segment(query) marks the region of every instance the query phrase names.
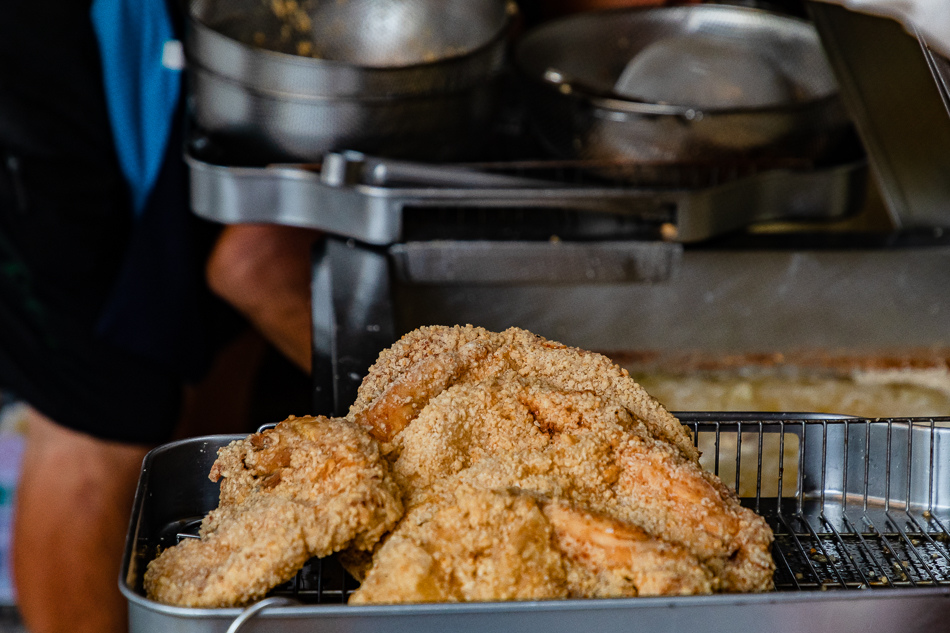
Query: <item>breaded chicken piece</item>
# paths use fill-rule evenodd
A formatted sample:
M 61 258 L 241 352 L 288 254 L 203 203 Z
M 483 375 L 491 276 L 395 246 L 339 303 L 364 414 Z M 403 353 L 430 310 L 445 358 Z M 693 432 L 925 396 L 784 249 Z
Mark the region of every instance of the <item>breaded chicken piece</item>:
M 213 523 L 216 529 L 203 529 L 202 539 L 184 539 L 179 544 L 164 551 L 148 565 L 145 576 L 145 589 L 149 598 L 166 604 L 189 607 L 219 607 L 240 605 L 261 597 L 273 587 L 291 578 L 309 557 L 301 523 L 307 519 L 301 515 L 301 507 L 270 496 L 257 496 L 240 505 L 227 505 L 212 511 L 206 518 L 206 523 Z
M 271 588 L 286 581 L 312 556 L 323 557 L 349 546 L 360 551 L 373 547 L 404 513 L 399 492 L 391 476 L 389 465 L 380 456 L 377 443 L 362 429 L 344 419 L 292 417 L 273 428 L 222 448 L 209 476 L 214 481 L 222 479 L 219 506 L 203 519 L 199 540 L 186 540 L 162 553 L 148 565 L 144 580 L 148 597 L 167 604 L 195 607 L 218 607 L 240 605 L 261 597 Z
M 670 446 L 650 438 L 631 436 L 616 451 L 615 460 L 621 474 L 614 488 L 618 503 L 620 516 L 641 526 L 652 534 L 663 534 L 665 538 L 684 545 L 690 552 L 712 568 L 717 577 L 716 590 L 728 592 L 761 591 L 771 589 L 774 564 L 770 551 L 773 536 L 765 521 L 751 510 L 741 506 L 737 494 L 716 477 L 685 459 Z
M 609 484 L 617 480 L 619 473 L 615 468 L 605 468 L 614 446 L 621 442 L 627 429 L 647 430 L 623 406 L 607 402 L 591 392 L 569 393 L 553 389 L 542 382 L 509 371 L 484 381 L 456 384 L 431 400 L 418 417 L 395 438 L 390 453 L 394 475 L 403 491 L 406 504 L 411 508 L 440 482 L 475 467 L 484 460 L 505 460 L 504 473 L 510 468 L 518 471 L 505 480 L 481 485 L 490 488 L 520 487 L 557 498 L 570 494 L 575 501 L 583 495 L 598 500 L 610 494 Z M 554 483 L 529 482 L 538 477 Z
M 627 597 L 642 595 L 682 595 L 711 593 L 712 573 L 681 547 L 651 536 L 635 526 L 516 489 L 485 490 L 461 484 L 411 511 L 378 549 L 360 587 L 352 596 L 349 604 L 558 599 L 562 598 Z
M 712 593 L 714 574 L 682 546 L 656 538 L 634 525 L 603 515 L 571 507 L 562 502 L 545 503 L 544 513 L 553 528 L 557 545 L 568 564 L 568 583 L 573 597 L 603 597 L 689 595 Z
M 382 353 L 365 377 L 347 417 L 368 427 L 373 435 L 382 442 L 389 442 L 424 409 L 429 400 L 454 384 L 482 380 L 510 371 L 541 381 L 549 387 L 567 392 L 591 392 L 623 407 L 636 419 L 646 425 L 651 435 L 674 445 L 685 457 L 698 462 L 699 454 L 687 429 L 623 370 L 604 356 L 553 342 L 516 327 L 497 334 L 472 326 L 432 326 L 420 328 L 406 335 Z
M 349 604 L 418 602 L 444 602 L 547 599 L 567 597 L 566 570 L 559 552 L 553 544 L 553 534 L 549 523 L 535 500 L 529 496 L 503 491 L 487 491 L 462 486 L 453 490 L 439 503 L 414 516 L 408 515 L 376 552 L 371 569 L 359 588 L 350 598 Z
M 671 447 L 628 431 L 609 434 L 565 435 L 555 438 L 545 450 L 489 457 L 459 472 L 456 478 L 460 484 L 489 489 L 517 488 L 571 504 L 576 507 L 635 526 L 650 536 L 681 547 L 682 552 L 698 561 L 712 573 L 709 589 L 716 592 L 766 591 L 771 589 L 774 566 L 770 551 L 773 535 L 765 520 L 740 504 L 734 493 L 716 478 L 681 456 Z M 417 498 L 425 498 L 425 493 L 418 493 Z
M 343 563 L 362 583 L 350 603 L 427 602 L 678 595 L 731 591 L 763 591 L 772 588 L 771 531 L 763 519 L 741 505 L 734 492 L 701 468 L 689 431 L 626 374 L 603 356 L 567 347 L 515 328 L 497 334 L 469 326 L 422 328 L 403 337 L 372 366 L 346 419 L 293 418 L 221 450 L 210 476 L 221 481 L 220 506 L 203 521 L 200 541 L 186 541 L 160 555 L 146 571 L 146 590 L 155 600 L 190 606 L 226 606 L 249 602 L 290 577 L 309 557 L 341 551 Z
M 387 451 L 408 512 L 390 539 L 402 544 L 404 530 L 415 533 L 436 515 L 457 488 L 539 495 L 563 508 L 546 513 L 561 538 L 557 548 L 570 572 L 565 589 L 568 595 L 580 597 L 659 595 L 724 591 L 763 591 L 772 588 L 771 531 L 763 519 L 741 506 L 734 493 L 671 442 L 654 437 L 652 428 L 606 390 L 571 389 L 553 384 L 546 375 L 495 366 L 479 380 L 473 371 L 440 391 L 430 390 L 419 410 L 397 425 L 401 429 L 390 438 Z M 397 587 L 383 589 L 386 582 L 397 583 L 398 558 L 386 541 L 366 574 L 376 588 L 361 599 L 369 601 L 376 595 L 409 595 Z M 624 536 L 622 545 L 603 538 L 613 521 Z M 436 544 L 427 546 L 430 555 L 441 551 Z M 411 551 L 399 544 L 399 552 Z

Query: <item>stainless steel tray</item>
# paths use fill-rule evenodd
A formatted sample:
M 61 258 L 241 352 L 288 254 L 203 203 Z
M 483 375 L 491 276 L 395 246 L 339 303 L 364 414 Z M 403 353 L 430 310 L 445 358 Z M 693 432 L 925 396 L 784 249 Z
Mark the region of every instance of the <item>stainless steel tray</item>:
M 713 186 L 697 188 L 648 188 L 592 183 L 568 186 L 561 183 L 508 178 L 470 172 L 453 174 L 444 166 L 418 164 L 411 174 L 414 185 L 393 186 L 368 179 L 350 181 L 300 165 L 280 164 L 264 167 L 242 167 L 217 165 L 186 155 L 191 177 L 191 204 L 195 213 L 207 219 L 221 223 L 264 222 L 318 229 L 374 245 L 389 245 L 403 240 L 403 211 L 415 207 L 497 208 L 542 208 L 639 216 L 652 222 L 667 222 L 674 231 L 676 242 L 695 242 L 758 222 L 779 219 L 836 219 L 852 214 L 863 197 L 867 168 L 864 159 L 816 170 L 773 169 Z M 364 159 L 349 159 L 346 153 L 329 157 L 341 170 Z
M 294 581 L 273 591 L 272 597 L 247 609 L 198 609 L 171 607 L 145 599 L 141 586 L 142 572 L 158 546 L 192 531 L 202 516 L 217 504 L 217 486 L 206 478 L 218 448 L 240 436 L 212 436 L 175 442 L 155 449 L 145 458 L 129 529 L 119 588 L 129 601 L 131 633 L 151 631 L 224 632 L 246 631 L 397 632 L 440 630 L 465 631 L 501 630 L 575 633 L 579 631 L 720 632 L 767 633 L 830 630 L 855 633 L 940 630 L 950 613 L 950 419 L 863 419 L 802 414 L 680 413 L 704 455 L 703 464 L 739 490 L 745 504 L 763 514 L 775 530 L 776 591 L 764 594 L 504 603 L 346 606 L 344 597 L 358 585 L 328 559 L 310 562 Z

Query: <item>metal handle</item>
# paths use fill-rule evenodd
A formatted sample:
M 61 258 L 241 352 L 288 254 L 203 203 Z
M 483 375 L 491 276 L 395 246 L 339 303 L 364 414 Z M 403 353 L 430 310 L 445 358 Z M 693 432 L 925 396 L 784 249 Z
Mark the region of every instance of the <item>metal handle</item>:
M 490 173 L 464 166 L 431 164 L 375 157 L 352 151 L 326 153 L 321 170 L 321 180 L 324 184 L 336 187 L 359 184 L 383 187 L 395 184 L 463 188 L 544 188 L 561 187 L 563 183 L 511 175 Z
M 942 101 L 949 115 L 950 113 L 950 60 L 935 54 L 930 48 L 926 42 L 923 35 L 915 28 L 914 33 L 920 43 L 927 66 L 934 78 Z
M 259 613 L 268 608 L 278 606 L 291 606 L 299 603 L 293 599 L 282 597 L 270 597 L 262 600 L 246 608 L 231 624 L 225 633 L 238 633 L 247 622 L 253 618 Z

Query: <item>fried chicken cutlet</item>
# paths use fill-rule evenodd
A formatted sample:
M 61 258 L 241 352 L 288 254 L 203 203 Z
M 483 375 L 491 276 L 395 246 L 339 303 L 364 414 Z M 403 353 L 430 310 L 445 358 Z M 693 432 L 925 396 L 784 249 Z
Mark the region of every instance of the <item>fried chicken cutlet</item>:
M 346 419 L 291 419 L 221 450 L 210 477 L 221 482 L 220 505 L 203 520 L 200 541 L 187 541 L 165 552 L 149 565 L 145 584 L 150 597 L 173 605 L 210 606 L 245 604 L 288 578 L 307 558 L 339 551 L 344 564 L 362 583 L 350 603 L 383 603 L 612 597 L 769 590 L 772 586 L 771 531 L 763 519 L 741 505 L 734 492 L 700 467 L 690 432 L 622 370 L 601 355 L 561 345 L 515 328 L 497 334 L 476 327 L 436 327 L 413 331 L 383 353 L 367 374 Z
M 408 516 L 374 556 L 373 567 L 358 589 L 351 597 L 349 603 L 448 602 L 566 598 L 566 573 L 560 552 L 552 544 L 553 530 L 536 501 L 529 496 L 505 491 L 492 491 L 460 486 L 448 491 L 445 501 L 430 509 L 433 513 L 423 521 L 416 516 Z
M 403 510 L 399 491 L 391 477 L 389 465 L 379 457 L 378 445 L 365 431 L 346 420 L 292 416 L 275 427 L 222 447 L 209 475 L 213 481 L 221 480 L 219 506 L 203 519 L 199 539 L 188 539 L 166 550 L 149 563 L 144 579 L 147 596 L 162 603 L 193 607 L 219 607 L 241 605 L 264 596 L 272 588 L 290 579 L 311 556 L 323 557 L 348 546 L 361 551 L 372 547 L 400 518 Z
M 684 595 L 711 592 L 712 573 L 681 547 L 650 536 L 635 526 L 516 489 L 485 490 L 462 483 L 431 507 L 419 506 L 415 515 L 411 512 L 377 551 L 365 580 L 350 599 L 350 604 L 506 600 L 523 600 L 660 595 Z
M 550 341 L 525 330 L 513 327 L 499 334 L 471 326 L 433 326 L 420 328 L 406 335 L 381 354 L 364 379 L 347 417 L 366 426 L 378 440 L 388 442 L 420 413 L 429 400 L 453 384 L 482 380 L 509 370 L 544 381 L 550 387 L 568 392 L 591 392 L 622 406 L 647 427 L 652 435 L 672 444 L 685 456 L 698 462 L 699 454 L 687 429 L 623 370 L 605 356 Z
M 502 543 L 505 526 L 458 516 L 461 489 L 472 495 L 516 493 L 550 500 L 535 509 L 516 502 L 509 512 L 541 512 L 553 549 L 560 556 L 563 573 L 529 585 L 560 588 L 549 596 L 596 597 L 768 590 L 774 568 L 769 551 L 772 535 L 765 521 L 741 505 L 733 492 L 698 466 L 698 455 L 684 427 L 605 357 L 549 342 L 518 329 L 496 334 L 475 328 L 427 328 L 412 333 L 382 355 L 367 377 L 349 416 L 383 442 L 408 513 L 368 563 L 353 571 L 366 578 L 354 601 L 425 601 L 441 595 L 450 600 L 483 599 L 457 591 L 457 581 L 442 570 L 429 579 L 424 592 L 417 593 L 397 581 L 409 555 L 417 563 L 426 556 L 439 561 L 493 558 L 466 547 L 464 539 L 435 540 L 431 534 L 466 534 L 471 529 Z M 481 570 L 487 584 L 504 584 Z

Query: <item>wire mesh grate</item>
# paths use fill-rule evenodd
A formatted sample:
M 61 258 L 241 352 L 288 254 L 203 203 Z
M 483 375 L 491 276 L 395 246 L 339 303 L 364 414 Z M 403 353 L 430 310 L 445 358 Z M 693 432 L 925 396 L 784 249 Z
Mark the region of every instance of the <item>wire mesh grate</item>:
M 946 467 L 950 466 L 947 444 L 950 439 L 950 423 L 945 419 L 814 419 L 750 420 L 689 422 L 696 444 L 704 453 L 702 464 L 740 492 L 743 503 L 765 516 L 774 531 L 773 557 L 776 563 L 775 590 L 786 591 L 950 586 L 950 536 L 947 519 L 949 510 Z

